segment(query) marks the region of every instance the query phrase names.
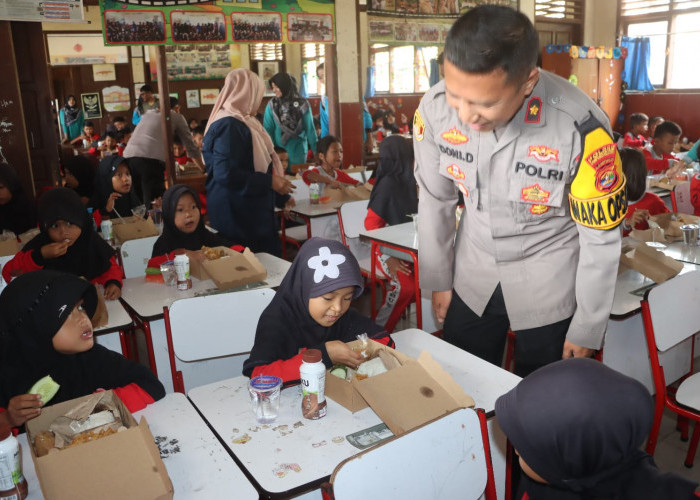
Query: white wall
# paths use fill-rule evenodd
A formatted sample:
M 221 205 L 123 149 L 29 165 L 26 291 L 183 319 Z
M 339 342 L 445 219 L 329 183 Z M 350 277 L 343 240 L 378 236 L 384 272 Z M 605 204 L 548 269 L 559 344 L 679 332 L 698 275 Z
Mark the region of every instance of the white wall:
M 617 18 L 617 2 L 609 0 L 586 0 L 585 5 L 585 16 L 584 23 L 583 44 L 589 46 L 615 46 L 616 42 Z
M 357 81 L 359 76 L 357 41 L 359 30 L 357 25 L 356 4 L 354 0 L 344 0 L 335 2 L 337 46 L 339 102 L 344 103 L 358 102 L 360 98 Z

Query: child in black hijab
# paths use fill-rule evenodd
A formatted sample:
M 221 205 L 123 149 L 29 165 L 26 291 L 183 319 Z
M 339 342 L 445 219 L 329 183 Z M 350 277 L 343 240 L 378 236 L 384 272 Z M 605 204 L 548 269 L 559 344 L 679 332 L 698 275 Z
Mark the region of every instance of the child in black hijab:
M 38 395 L 26 394 L 35 382 L 48 374 L 61 386 L 49 404 L 58 403 L 93 393 L 101 389 L 113 389 L 132 413 L 165 396 L 164 388 L 151 371 L 94 342 L 90 317 L 94 314 L 98 301 L 95 287 L 88 282 L 70 274 L 43 270 L 26 273 L 12 281 L 0 295 L 0 408 L 0 421 L 16 427 L 41 414 L 42 405 Z
M 162 206 L 163 214 L 163 232 L 154 245 L 151 259 L 148 264 L 149 267 L 158 267 L 161 263 L 173 258 L 172 252 L 177 249 L 200 250 L 202 246 L 212 247 L 219 246 L 231 247 L 231 242 L 223 237 L 206 229 L 201 214 L 201 202 L 195 190 L 188 185 L 178 184 L 168 189 L 164 194 Z M 243 247 L 235 246 L 234 250 L 243 251 Z
M 118 264 L 112 248 L 95 232 L 87 211 L 76 192 L 66 188 L 56 188 L 48 191 L 39 199 L 38 216 L 41 233 L 28 242 L 19 253 L 2 268 L 2 277 L 9 283 L 13 270 L 20 270 L 24 273 L 41 269 L 48 269 L 65 272 L 84 277 L 93 283 L 104 285 L 104 295 L 106 299 L 117 299 L 121 296 L 122 271 Z
M 94 186 L 95 170 L 91 161 L 83 155 L 78 155 L 70 158 L 63 167 L 63 186 L 73 190 L 80 196 L 82 203 L 87 206 L 92 198 L 94 190 Z
M 109 218 L 127 217 L 132 215 L 132 209 L 142 204 L 133 190 L 132 173 L 127 159 L 116 155 L 106 157 L 100 161 L 95 184 L 95 191 L 91 205 Z
M 17 236 L 24 232 L 37 226 L 36 215 L 36 210 L 33 202 L 27 199 L 23 191 L 18 177 L 14 169 L 9 165 L 0 162 L 0 233 L 5 230 L 14 232 Z
M 517 500 L 679 500 L 696 498 L 693 493 L 698 484 L 673 474 L 663 474 L 657 468 L 652 457 L 639 449 L 649 433 L 653 419 L 653 404 L 650 394 L 641 383 L 591 359 L 575 358 L 556 362 L 539 369 L 525 378 L 513 389 L 498 399 L 495 406 L 498 421 L 519 455 L 523 472 L 517 496 Z
M 338 241 L 312 237 L 301 248 L 272 301 L 262 314 L 258 323 L 254 345 L 243 367 L 243 375 L 254 377 L 262 374 L 279 376 L 286 382 L 298 380 L 302 359 L 301 351 L 308 348 L 320 349 L 327 369 L 338 362 L 354 368 L 364 360 L 360 354 L 351 350 L 345 343 L 356 339 L 357 335 L 364 333 L 378 342 L 393 347 L 393 341 L 380 326 L 350 307 L 351 301 L 361 295 L 363 290 L 363 280 L 358 262 L 348 248 Z

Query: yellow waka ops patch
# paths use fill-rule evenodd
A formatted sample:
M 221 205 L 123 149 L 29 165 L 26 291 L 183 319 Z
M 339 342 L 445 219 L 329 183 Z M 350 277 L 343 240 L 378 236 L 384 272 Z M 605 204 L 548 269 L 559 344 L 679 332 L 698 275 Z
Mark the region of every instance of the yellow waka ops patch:
M 583 226 L 599 229 L 607 229 L 614 228 L 622 222 L 627 212 L 626 180 L 622 171 L 621 162 L 616 146 L 607 132 L 604 128 L 599 127 L 586 134 L 577 175 L 572 183 L 569 198 L 570 211 L 572 219 Z

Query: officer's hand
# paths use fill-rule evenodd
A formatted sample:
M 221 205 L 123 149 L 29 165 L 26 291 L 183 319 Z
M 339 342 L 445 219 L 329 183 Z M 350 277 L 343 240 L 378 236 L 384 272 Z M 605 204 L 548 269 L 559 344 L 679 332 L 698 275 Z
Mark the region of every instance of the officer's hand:
M 577 345 L 567 340 L 565 340 L 563 351 L 562 359 L 565 359 L 575 357 L 584 357 L 589 358 L 593 356 L 596 350 L 580 346 Z
M 436 319 L 439 323 L 443 323 L 445 319 L 447 311 L 451 301 L 452 297 L 452 290 L 448 290 L 446 291 L 434 291 L 432 295 L 432 301 L 433 311 Z

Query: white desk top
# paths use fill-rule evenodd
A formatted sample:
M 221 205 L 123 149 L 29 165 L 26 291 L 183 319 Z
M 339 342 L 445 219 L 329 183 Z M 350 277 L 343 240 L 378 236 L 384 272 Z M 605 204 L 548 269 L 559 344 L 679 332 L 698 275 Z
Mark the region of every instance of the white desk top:
M 665 248 L 661 249 L 664 254 L 674 259 L 685 263 L 700 264 L 700 246 L 689 246 L 680 241 L 668 244 Z
M 123 281 L 122 298 L 136 313 L 140 317 L 145 320 L 163 318 L 163 307 L 171 305 L 173 301 L 182 298 L 187 298 L 202 294 L 219 292 L 212 280 L 199 280 L 192 277 L 192 289 L 181 291 L 174 287 L 170 287 L 160 283 L 146 281 L 144 276 L 135 278 L 128 278 Z M 275 256 L 265 253 L 256 253 L 255 255 L 265 267 L 268 274 L 265 282 L 267 287 L 278 287 L 290 267 L 291 263 Z
M 270 493 L 283 493 L 296 488 L 305 491 L 317 488 L 319 483 L 332 473 L 336 465 L 343 460 L 360 452 L 345 439 L 346 435 L 368 428 L 382 422 L 369 407 L 354 414 L 327 397 L 327 416 L 315 421 L 304 419 L 301 413 L 301 396 L 299 386 L 284 389 L 281 394 L 279 415 L 276 422 L 265 426 L 257 424 L 252 411 L 247 387 L 249 378 L 242 376 L 191 389 L 188 394 L 189 398 L 239 461 L 255 479 L 260 487 Z M 250 441 L 243 443 L 234 441 L 250 437 Z
M 312 205 L 308 199 L 296 201 L 296 205 L 291 209 L 291 213 L 311 218 L 337 214 L 337 208 L 342 205 L 342 202 L 335 202 L 321 203 Z
M 216 498 L 257 499 L 258 493 L 186 398 L 181 393 L 170 393 L 161 400 L 134 414 L 137 422 L 141 416 L 146 417 L 154 439 L 162 441 L 160 445 L 161 455 L 175 490 L 175 498 L 202 499 Z M 43 498 L 27 444 L 26 433 L 17 437 L 23 448 L 23 470 L 29 484 L 29 500 L 38 500 Z
M 413 221 L 402 224 L 394 225 L 372 230 L 365 230 L 360 232 L 360 238 L 364 240 L 373 240 L 382 243 L 392 244 L 406 249 L 407 251 L 418 252 L 418 246 L 417 235 L 414 229 Z
M 453 378 L 474 401 L 477 408 L 481 408 L 488 414 L 494 410 L 496 399 L 517 385 L 522 378 L 514 374 L 481 359 L 426 332 L 418 329 L 410 329 L 390 334 L 396 343 L 396 349 L 416 359 L 422 351 L 428 351 L 431 355 Z
M 99 328 L 95 329 L 94 333 L 99 334 L 108 333 L 121 330 L 132 325 L 132 319 L 124 307 L 119 300 L 106 300 L 105 302 L 108 314 L 108 324 Z

